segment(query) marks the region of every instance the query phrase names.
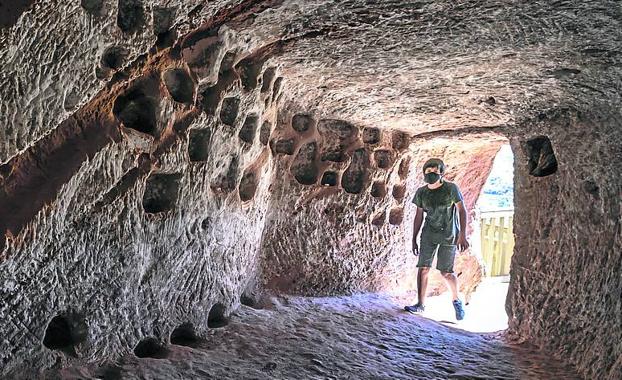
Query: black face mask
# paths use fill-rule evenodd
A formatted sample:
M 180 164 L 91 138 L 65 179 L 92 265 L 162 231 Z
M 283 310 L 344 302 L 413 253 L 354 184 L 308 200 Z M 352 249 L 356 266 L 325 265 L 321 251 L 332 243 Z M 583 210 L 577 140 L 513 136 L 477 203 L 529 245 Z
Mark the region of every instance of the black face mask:
M 429 172 L 431 173 L 426 173 L 424 176 L 424 181 L 429 184 L 432 184 L 437 182 L 441 177 L 441 175 L 437 173 L 433 172 Z

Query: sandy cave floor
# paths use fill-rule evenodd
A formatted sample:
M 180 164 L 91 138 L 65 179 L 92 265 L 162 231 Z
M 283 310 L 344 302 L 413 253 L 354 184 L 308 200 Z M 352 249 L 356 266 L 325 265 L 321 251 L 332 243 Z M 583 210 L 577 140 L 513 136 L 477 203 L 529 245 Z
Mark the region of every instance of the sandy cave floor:
M 363 294 L 351 296 L 322 298 L 275 297 L 268 308 L 258 310 L 242 305 L 231 318 L 227 326 L 212 330 L 195 348 L 169 344 L 166 359 L 141 358 L 127 355 L 115 362 L 98 367 L 93 366 L 47 371 L 44 379 L 78 379 L 93 378 L 116 379 L 574 379 L 579 377 L 574 372 L 545 354 L 536 352 L 527 345 L 512 345 L 505 342 L 501 333 L 483 334 L 469 332 L 401 311 L 406 299 L 383 294 Z

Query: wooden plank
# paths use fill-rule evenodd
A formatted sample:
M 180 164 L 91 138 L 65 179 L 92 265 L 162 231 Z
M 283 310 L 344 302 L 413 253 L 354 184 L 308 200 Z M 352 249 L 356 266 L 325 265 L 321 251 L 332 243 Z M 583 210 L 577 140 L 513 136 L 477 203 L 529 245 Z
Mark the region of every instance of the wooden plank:
M 486 276 L 508 275 L 509 273 L 514 246 L 513 225 L 513 214 L 505 212 L 500 212 L 496 213 L 490 213 L 480 218 L 480 227 L 482 258 L 486 266 Z
M 498 220 L 498 229 L 499 233 L 498 240 L 498 249 L 496 253 L 497 255 L 497 262 L 496 275 L 502 275 L 504 262 L 503 262 L 505 250 L 504 252 L 505 244 L 504 245 L 505 234 L 505 219 L 502 215 Z
M 485 268 L 487 277 L 490 277 L 490 267 L 488 263 L 488 250 L 486 247 L 488 240 L 488 225 L 486 222 L 486 218 L 480 218 L 481 242 L 480 246 L 482 250 L 482 258 L 484 261 Z
M 510 273 L 511 265 L 511 260 L 512 254 L 513 256 L 515 241 L 514 243 L 513 224 L 513 218 L 511 215 L 509 218 L 509 224 L 508 231 L 509 229 L 508 238 L 508 257 L 506 265 L 506 273 L 508 274 Z
M 497 233 L 496 222 L 497 222 L 496 218 L 491 218 L 491 228 L 489 237 L 490 239 L 490 244 L 489 246 L 491 258 L 491 275 L 496 277 L 496 263 L 497 259 L 496 255 L 497 241 Z
M 490 269 L 491 276 L 493 275 L 494 271 L 494 218 L 490 218 L 489 221 L 489 227 L 487 237 L 488 239 L 487 244 L 487 248 L 489 257 Z
M 500 263 L 499 274 L 502 275 L 504 274 L 504 269 L 506 250 L 506 238 L 507 234 L 506 227 L 507 217 L 504 217 L 501 224 L 502 225 L 502 229 L 501 246 L 502 246 L 501 253 L 501 258 Z
M 493 266 L 492 275 L 497 277 L 499 270 L 499 258 L 500 246 L 499 242 L 500 232 L 499 219 L 495 217 L 493 224 L 493 238 L 492 240 L 493 244 L 492 248 L 493 260 Z
M 504 210 L 499 212 L 490 212 L 480 215 L 480 233 L 482 254 L 482 258 L 486 267 L 486 276 L 496 276 L 509 274 L 514 251 L 513 214 L 510 210 Z
M 491 218 L 484 218 L 484 238 L 482 242 L 482 246 L 483 256 L 486 264 L 487 276 L 491 276 L 492 266 L 491 268 L 492 258 L 490 247 L 491 235 L 490 237 L 491 229 Z

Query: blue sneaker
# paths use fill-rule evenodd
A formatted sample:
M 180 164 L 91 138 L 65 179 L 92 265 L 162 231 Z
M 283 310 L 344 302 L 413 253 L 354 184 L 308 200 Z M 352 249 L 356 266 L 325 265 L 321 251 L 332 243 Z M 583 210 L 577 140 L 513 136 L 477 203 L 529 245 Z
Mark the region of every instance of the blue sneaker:
M 404 309 L 405 310 L 412 313 L 419 313 L 425 311 L 425 309 L 424 305 L 417 303 L 417 304 L 410 306 L 405 306 Z
M 455 311 L 456 318 L 457 320 L 461 320 L 464 319 L 465 313 L 462 302 L 461 300 L 454 300 L 456 301 L 452 301 Z

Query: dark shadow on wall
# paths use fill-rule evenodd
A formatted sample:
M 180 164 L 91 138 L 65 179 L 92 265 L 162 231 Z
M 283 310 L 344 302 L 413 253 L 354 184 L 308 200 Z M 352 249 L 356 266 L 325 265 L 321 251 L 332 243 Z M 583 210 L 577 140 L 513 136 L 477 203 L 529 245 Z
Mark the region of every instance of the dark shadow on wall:
M 34 2 L 34 0 L 0 0 L 0 29 L 8 28 L 14 25 L 22 14 L 29 9 Z
M 42 343 L 44 347 L 50 350 L 55 350 L 63 352 L 68 355 L 75 356 L 75 347 L 80 344 L 86 341 L 88 333 L 88 328 L 84 316 L 71 312 L 66 312 L 53 317 L 46 328 Z

